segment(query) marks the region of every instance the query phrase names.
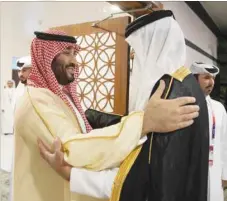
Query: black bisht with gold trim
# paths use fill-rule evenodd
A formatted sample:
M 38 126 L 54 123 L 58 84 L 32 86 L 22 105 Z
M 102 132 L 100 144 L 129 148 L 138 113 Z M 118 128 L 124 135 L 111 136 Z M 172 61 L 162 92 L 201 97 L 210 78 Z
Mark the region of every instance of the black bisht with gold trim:
M 142 147 L 137 149 L 132 153 L 128 157 L 121 166 L 113 187 L 111 201 L 207 201 L 208 175 L 209 138 L 209 133 L 208 112 L 205 97 L 200 88 L 196 80 L 187 68 L 183 67 L 172 75 L 165 75 L 161 78 L 166 82 L 166 89 L 163 98 L 171 99 L 186 96 L 191 96 L 195 97 L 200 108 L 200 115 L 195 120 L 194 124 L 189 127 L 170 133 L 163 134 L 154 132 L 152 140 L 152 135 L 148 135 L 148 139 Z M 143 17 L 129 25 L 126 30 L 126 37 L 135 30 L 151 22 L 170 15 L 172 11 L 161 11 L 152 13 Z M 151 94 L 153 94 L 158 84 L 157 82 Z

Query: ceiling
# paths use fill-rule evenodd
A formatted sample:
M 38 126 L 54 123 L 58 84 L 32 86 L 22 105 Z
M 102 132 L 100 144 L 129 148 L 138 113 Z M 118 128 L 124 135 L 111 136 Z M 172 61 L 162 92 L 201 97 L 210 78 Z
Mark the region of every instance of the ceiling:
M 206 11 L 209 15 L 220 30 L 224 35 L 227 35 L 227 2 L 223 1 L 202 1 L 200 2 Z
M 137 11 L 131 12 L 128 13 L 134 16 L 134 17 L 138 17 L 145 14 L 149 13 L 153 11 L 162 9 L 163 8 L 163 4 L 161 2 L 157 1 L 153 2 L 155 1 L 106 1 L 114 5 L 116 5 L 123 11 L 131 11 L 135 9 Z M 151 9 L 148 9 L 144 10 L 145 7 L 150 5 L 151 7 Z M 143 10 L 140 10 L 141 8 Z M 139 10 L 137 10 L 138 8 Z
M 202 6 L 210 17 L 213 21 L 214 23 L 224 36 L 227 36 L 227 1 L 201 1 L 199 2 L 186 2 L 191 6 L 195 8 L 194 6 L 198 6 L 198 4 L 202 5 Z M 151 3 L 153 7 L 153 9 L 160 9 L 164 8 L 160 1 L 112 1 L 108 1 L 109 3 L 117 5 L 122 9 L 120 10 L 128 10 L 132 9 L 143 8 L 147 5 Z M 148 9 L 147 11 L 129 13 L 137 17 L 146 13 L 149 13 Z M 203 15 L 201 11 L 200 9 L 200 15 Z

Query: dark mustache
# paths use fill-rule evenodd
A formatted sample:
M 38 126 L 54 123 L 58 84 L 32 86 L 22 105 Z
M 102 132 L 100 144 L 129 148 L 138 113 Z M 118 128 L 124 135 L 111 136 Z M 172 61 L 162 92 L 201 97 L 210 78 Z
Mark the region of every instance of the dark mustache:
M 209 89 L 207 88 L 212 88 L 212 85 L 210 85 L 205 88 Z
M 76 65 L 73 63 L 69 63 L 71 64 L 66 65 L 66 68 L 73 67 L 74 69 Z

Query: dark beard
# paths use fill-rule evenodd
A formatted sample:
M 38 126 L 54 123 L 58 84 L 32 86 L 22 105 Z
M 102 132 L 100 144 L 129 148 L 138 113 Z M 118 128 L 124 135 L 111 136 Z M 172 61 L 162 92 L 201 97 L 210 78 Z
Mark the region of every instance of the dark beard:
M 76 79 L 74 77 L 73 79 L 69 79 L 65 80 L 67 79 L 57 81 L 60 82 L 58 83 L 64 86 L 65 85 L 67 85 L 71 83 Z
M 65 70 L 67 67 L 71 67 L 71 66 L 75 67 L 75 64 L 71 63 L 67 65 L 64 66 L 63 64 L 58 64 L 56 61 L 56 57 L 55 57 L 52 62 L 51 67 L 56 79 L 57 79 L 58 83 L 63 86 L 67 85 L 73 82 L 75 80 L 74 76 L 73 78 L 69 78 L 68 79 L 67 74 Z
M 27 84 L 27 80 L 22 81 L 21 79 L 21 83 L 25 85 Z

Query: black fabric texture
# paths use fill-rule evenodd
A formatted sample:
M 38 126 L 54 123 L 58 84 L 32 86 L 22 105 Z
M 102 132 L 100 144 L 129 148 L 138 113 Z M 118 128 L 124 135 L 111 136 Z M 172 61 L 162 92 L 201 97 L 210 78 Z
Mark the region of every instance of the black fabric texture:
M 121 120 L 122 116 L 114 114 L 110 114 L 101 112 L 93 109 L 89 109 L 85 111 L 85 114 L 88 121 L 93 129 L 104 128 L 104 127 L 113 125 L 119 123 Z
M 169 92 L 167 99 L 171 99 L 184 96 L 191 96 L 195 97 L 200 108 L 200 113 L 198 118 L 196 118 L 194 124 L 186 128 L 169 133 L 154 133 L 151 154 L 151 162 L 149 165 L 149 148 L 151 139 L 151 135 L 148 135 L 148 139 L 143 146 L 141 151 L 129 172 L 126 178 L 121 192 L 120 201 L 207 201 L 208 160 L 209 152 L 209 133 L 208 112 L 205 98 L 194 76 L 190 74 L 181 82 L 174 79 Z M 171 77 L 166 75 L 162 78 L 166 84 L 165 94 L 167 91 Z M 152 92 L 153 94 L 158 85 L 158 82 Z

